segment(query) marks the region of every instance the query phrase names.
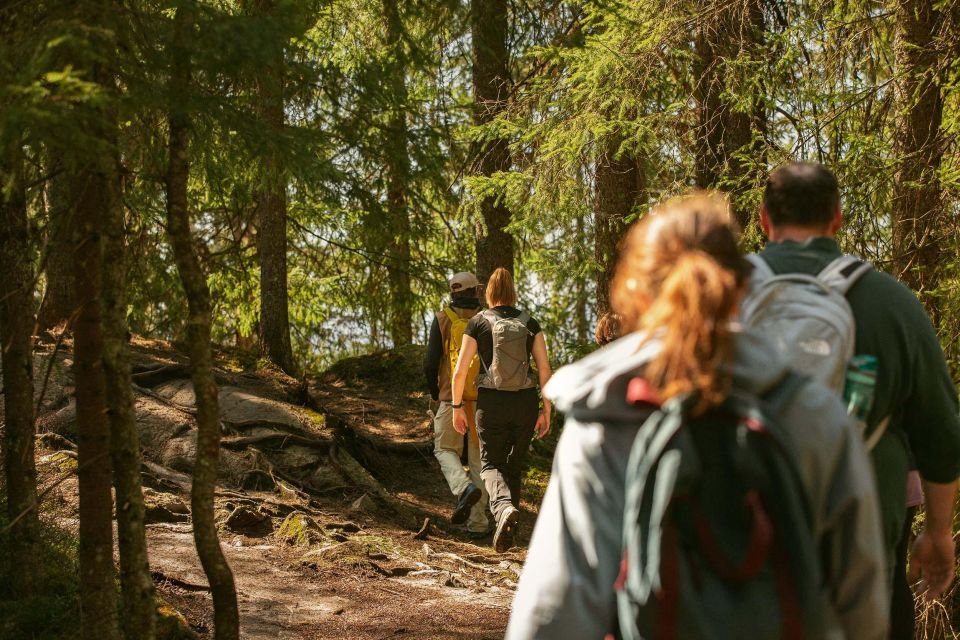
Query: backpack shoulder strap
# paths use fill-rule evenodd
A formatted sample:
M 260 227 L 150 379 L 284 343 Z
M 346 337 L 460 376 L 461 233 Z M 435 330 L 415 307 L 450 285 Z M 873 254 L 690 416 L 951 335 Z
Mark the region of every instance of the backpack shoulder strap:
M 488 308 L 489 309 L 484 309 L 478 314 L 487 321 L 491 334 L 493 333 L 494 326 L 498 318 L 497 314 L 493 310 Z M 488 374 L 493 363 L 491 362 L 489 366 L 487 364 L 484 360 L 478 348 L 477 353 L 483 372 Z
M 754 253 L 746 254 L 746 259 L 750 262 L 753 268 L 752 278 L 754 282 L 762 282 L 774 277 L 776 275 L 768 263 L 758 254 Z
M 873 268 L 870 263 L 857 257 L 849 255 L 844 255 L 835 259 L 818 274 L 817 278 L 842 295 L 846 295 L 850 288 L 857 282 L 860 277 Z
M 499 316 L 491 309 L 485 309 L 479 313 L 489 324 L 492 331 L 494 325 L 499 318 Z
M 864 445 L 867 452 L 872 452 L 879 442 L 889 425 L 891 416 L 887 414 L 877 425 L 869 436 L 864 441 Z
M 531 333 L 529 327 L 529 323 L 532 318 L 529 312 L 523 309 L 517 317 L 517 319 L 522 323 L 529 333 Z
M 461 319 L 459 315 L 448 305 L 443 308 L 444 314 L 450 319 L 451 323 L 456 322 Z

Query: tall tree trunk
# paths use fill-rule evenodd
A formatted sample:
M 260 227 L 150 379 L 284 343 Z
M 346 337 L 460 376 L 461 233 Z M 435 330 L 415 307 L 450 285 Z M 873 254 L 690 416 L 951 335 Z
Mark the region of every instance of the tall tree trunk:
M 107 411 L 103 355 L 104 339 L 102 331 L 102 265 L 103 235 L 109 208 L 118 202 L 114 153 L 99 147 L 76 155 L 76 161 L 67 163 L 71 170 L 69 178 L 69 200 L 72 204 L 74 295 L 78 308 L 74 329 L 74 370 L 78 440 L 79 526 L 81 634 L 84 640 L 116 640 L 120 637 L 117 615 L 117 598 L 113 557 L 110 433 Z M 76 6 L 77 17 L 90 31 L 89 47 L 98 51 L 98 58 L 87 55 L 87 49 L 78 47 L 76 63 L 106 97 L 113 94 L 110 64 L 116 44 L 107 34 L 112 32 L 109 21 L 115 8 L 110 0 L 100 0 Z M 78 108 L 78 117 L 85 118 L 89 135 L 109 148 L 111 141 L 107 108 L 85 105 Z
M 168 232 L 178 271 L 188 302 L 187 338 L 191 364 L 191 376 L 196 399 L 198 434 L 191 498 L 194 539 L 198 554 L 211 588 L 214 608 L 215 636 L 216 640 L 236 640 L 239 636 L 239 617 L 234 578 L 219 542 L 214 514 L 214 496 L 218 471 L 220 429 L 218 390 L 213 374 L 213 360 L 210 340 L 211 328 L 211 310 L 210 295 L 200 263 L 194 249 L 188 209 L 189 148 L 189 117 L 179 106 L 178 99 L 186 93 L 190 84 L 190 63 L 187 48 L 190 21 L 181 7 L 176 16 L 169 125 L 169 161 L 166 183 Z
M 385 161 L 387 178 L 388 261 L 387 266 L 390 301 L 390 332 L 394 347 L 412 343 L 412 315 L 413 299 L 410 274 L 411 241 L 410 218 L 407 201 L 407 194 L 410 177 L 410 162 L 408 152 L 407 104 L 408 100 L 405 75 L 407 59 L 402 40 L 403 27 L 396 0 L 382 0 L 387 29 L 386 46 L 390 54 L 386 78 L 390 85 Z
M 59 152 L 51 149 L 47 153 L 46 171 L 49 176 L 45 188 L 45 196 L 47 212 L 47 239 L 44 259 L 45 289 L 42 303 L 38 317 L 38 329 L 43 331 L 68 321 L 75 308 L 73 293 L 73 263 L 71 255 L 70 228 L 69 216 L 73 206 L 69 201 L 70 194 L 67 175 Z
M 596 277 L 596 309 L 598 317 L 610 309 L 609 286 L 616 268 L 619 252 L 620 242 L 627 227 L 626 218 L 633 210 L 644 190 L 642 183 L 645 176 L 634 154 L 619 153 L 620 140 L 616 139 L 608 145 L 605 151 L 597 160 L 595 172 L 594 224 L 595 230 L 594 247 L 596 260 L 599 267 Z
M 35 594 L 38 555 L 36 547 L 39 531 L 36 488 L 37 480 L 34 453 L 34 391 L 32 373 L 32 331 L 33 287 L 22 152 L 18 145 L 3 155 L 0 173 L 6 183 L 0 189 L 9 190 L 4 196 L 0 190 L 0 285 L 0 334 L 2 354 L 5 435 L 3 442 L 8 516 L 11 523 L 9 556 L 11 564 L 10 573 L 14 593 L 26 597 Z
M 474 121 L 478 126 L 492 121 L 503 111 L 511 83 L 507 45 L 508 7 L 507 0 L 471 0 L 471 25 L 473 56 Z M 492 197 L 486 197 L 480 205 L 482 218 L 477 223 L 476 239 L 477 275 L 483 283 L 496 268 L 502 267 L 514 272 L 514 238 L 506 229 L 511 220 L 511 214 L 505 204 Z M 497 172 L 509 170 L 512 161 L 506 139 L 497 139 L 480 145 L 477 151 L 476 169 L 479 176 L 490 176 Z
M 896 71 L 895 90 L 897 116 L 894 137 L 895 169 L 892 210 L 895 267 L 899 278 L 920 294 L 935 321 L 940 318 L 933 294 L 939 283 L 939 263 L 942 240 L 940 219 L 942 207 L 942 190 L 938 174 L 943 154 L 943 141 L 941 133 L 943 106 L 939 60 L 933 42 L 939 19 L 933 0 L 897 0 L 895 4 L 896 29 L 894 46 Z
M 762 167 L 763 145 L 754 143 L 754 130 L 763 132 L 766 127 L 765 111 L 760 96 L 754 98 L 754 104 L 746 110 L 733 106 L 725 95 L 750 95 L 754 90 L 738 81 L 741 76 L 731 63 L 740 55 L 757 56 L 762 49 L 764 28 L 762 0 L 745 0 L 741 2 L 713 2 L 699 5 L 694 40 L 693 76 L 695 80 L 694 93 L 697 123 L 694 142 L 696 183 L 698 187 L 731 190 L 734 196 L 734 211 L 739 225 L 743 230 L 749 227 L 752 217 L 751 211 L 738 199 L 748 187 L 750 168 L 748 157 L 756 157 Z
M 79 531 L 81 628 L 84 640 L 117 640 L 120 636 L 117 623 L 116 594 L 113 560 L 110 431 L 108 423 L 102 355 L 103 339 L 101 328 L 101 257 L 102 213 L 112 204 L 109 192 L 115 187 L 105 166 L 111 159 L 94 158 L 71 179 L 76 205 L 72 218 L 75 226 L 73 257 L 74 261 L 75 295 L 78 305 L 78 312 L 74 328 L 74 369 L 78 437 Z
M 136 423 L 127 336 L 125 223 L 121 198 L 122 187 L 117 157 L 104 158 L 105 190 L 103 194 L 102 227 L 103 256 L 101 301 L 103 342 L 103 363 L 110 430 L 110 442 L 116 503 L 116 513 L 119 555 L 123 631 L 126 639 L 151 640 L 155 637 L 155 613 L 154 588 L 148 561 L 145 526 L 145 508 L 140 475 L 141 464 L 140 441 Z M 115 120 L 111 115 L 108 134 L 111 144 L 116 142 Z
M 260 336 L 262 353 L 288 374 L 293 375 L 297 373 L 291 347 L 287 282 L 287 215 L 286 174 L 281 154 L 271 147 L 260 161 L 257 192 L 256 215 L 258 230 L 258 244 L 260 271 Z M 284 82 L 283 41 L 277 41 L 271 62 L 256 75 L 257 108 L 260 124 L 273 135 L 281 135 L 285 125 L 283 86 Z M 276 0 L 256 0 L 252 3 L 255 15 L 265 17 L 273 15 L 276 10 Z

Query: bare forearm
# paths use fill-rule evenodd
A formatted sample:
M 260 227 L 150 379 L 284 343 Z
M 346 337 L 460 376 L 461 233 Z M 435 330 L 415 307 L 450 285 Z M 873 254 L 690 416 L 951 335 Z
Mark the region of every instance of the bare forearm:
M 925 528 L 931 535 L 952 534 L 952 529 L 954 513 L 954 507 L 957 490 L 957 481 L 944 484 L 924 481 L 925 507 Z
M 551 377 L 551 372 L 548 366 L 545 370 L 539 370 L 539 375 L 540 389 L 543 389 Z M 543 408 L 543 412 L 548 418 L 551 414 L 551 410 L 552 406 L 550 400 L 544 396 L 542 396 Z

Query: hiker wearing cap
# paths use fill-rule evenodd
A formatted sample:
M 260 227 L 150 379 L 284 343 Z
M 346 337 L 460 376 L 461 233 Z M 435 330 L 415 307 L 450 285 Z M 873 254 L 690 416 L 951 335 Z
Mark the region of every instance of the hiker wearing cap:
M 888 601 L 876 493 L 862 439 L 833 391 L 793 371 L 771 342 L 734 322 L 751 268 L 740 252 L 728 200 L 715 194 L 693 194 L 656 206 L 626 233 L 610 297 L 627 335 L 556 373 L 544 391 L 567 417 L 513 603 L 506 640 L 692 638 L 886 640 Z
M 476 425 L 481 447 L 482 475 L 490 500 L 490 508 L 496 523 L 492 545 L 498 553 L 509 549 L 519 520 L 520 490 L 529 447 L 534 433 L 541 438 L 549 431 L 550 402 L 544 398 L 541 411 L 537 384 L 545 385 L 551 374 L 544 336 L 539 324 L 528 312 L 516 308 L 516 293 L 511 275 L 506 269 L 498 267 L 490 277 L 486 287 L 486 299 L 489 309 L 474 316 L 467 326 L 453 380 L 454 427 L 462 433 L 467 429 L 469 414 L 465 399 L 469 397 L 469 365 L 475 356 L 479 357 L 480 371 L 475 382 L 478 388 Z M 538 377 L 532 375 L 529 365 L 531 354 L 536 364 Z
M 480 284 L 475 275 L 468 272 L 458 272 L 449 281 L 451 300 L 436 314 L 431 327 L 424 364 L 424 370 L 431 397 L 439 406 L 434 416 L 435 447 L 434 452 L 448 485 L 456 500 L 451 521 L 455 524 L 467 523 L 467 530 L 471 537 L 478 538 L 486 536 L 491 531 L 487 515 L 487 497 L 480 474 L 480 447 L 475 424 L 476 389 L 473 385 L 461 396 L 469 426 L 467 453 L 469 475 L 461 462 L 464 445 L 463 433 L 458 433 L 453 424 L 452 389 L 452 373 L 457 361 L 463 335 L 469 320 L 483 308 L 479 299 Z M 473 362 L 471 384 L 479 366 Z
M 891 622 L 892 637 L 913 637 L 914 603 L 904 572 L 907 544 L 897 544 L 910 533 L 911 522 L 906 522 L 907 506 L 918 503 L 916 485 L 908 496 L 908 471 L 915 467 L 922 478 L 926 502 L 924 526 L 913 545 L 909 569 L 922 579 L 918 591 L 933 599 L 945 590 L 953 579 L 955 562 L 953 532 L 954 505 L 960 465 L 960 424 L 957 393 L 935 331 L 925 310 L 911 290 L 891 276 L 868 266 L 850 286 L 843 295 L 853 317 L 853 352 L 874 358 L 876 371 L 871 406 L 866 407 L 864 439 L 871 451 L 879 496 L 888 568 L 897 572 Z M 791 163 L 777 168 L 768 178 L 760 212 L 761 226 L 768 239 L 753 279 L 767 276 L 785 278 L 798 274 L 821 278 L 830 266 L 853 256 L 843 256 L 835 237 L 843 222 L 838 181 L 825 166 L 813 163 Z

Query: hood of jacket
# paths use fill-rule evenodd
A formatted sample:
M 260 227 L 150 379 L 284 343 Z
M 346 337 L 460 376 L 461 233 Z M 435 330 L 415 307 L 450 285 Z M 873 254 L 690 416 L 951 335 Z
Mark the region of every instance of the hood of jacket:
M 660 349 L 660 341 L 637 332 L 627 335 L 594 352 L 577 362 L 559 369 L 544 388 L 544 393 L 554 404 L 558 410 L 581 421 L 586 421 L 635 417 L 637 409 L 626 402 L 627 387 L 631 379 L 641 374 L 645 366 Z M 770 389 L 788 373 L 788 365 L 772 343 L 759 333 L 736 326 L 733 333 L 733 351 L 731 360 L 727 366 L 732 367 L 734 388 L 753 394 L 759 395 Z

